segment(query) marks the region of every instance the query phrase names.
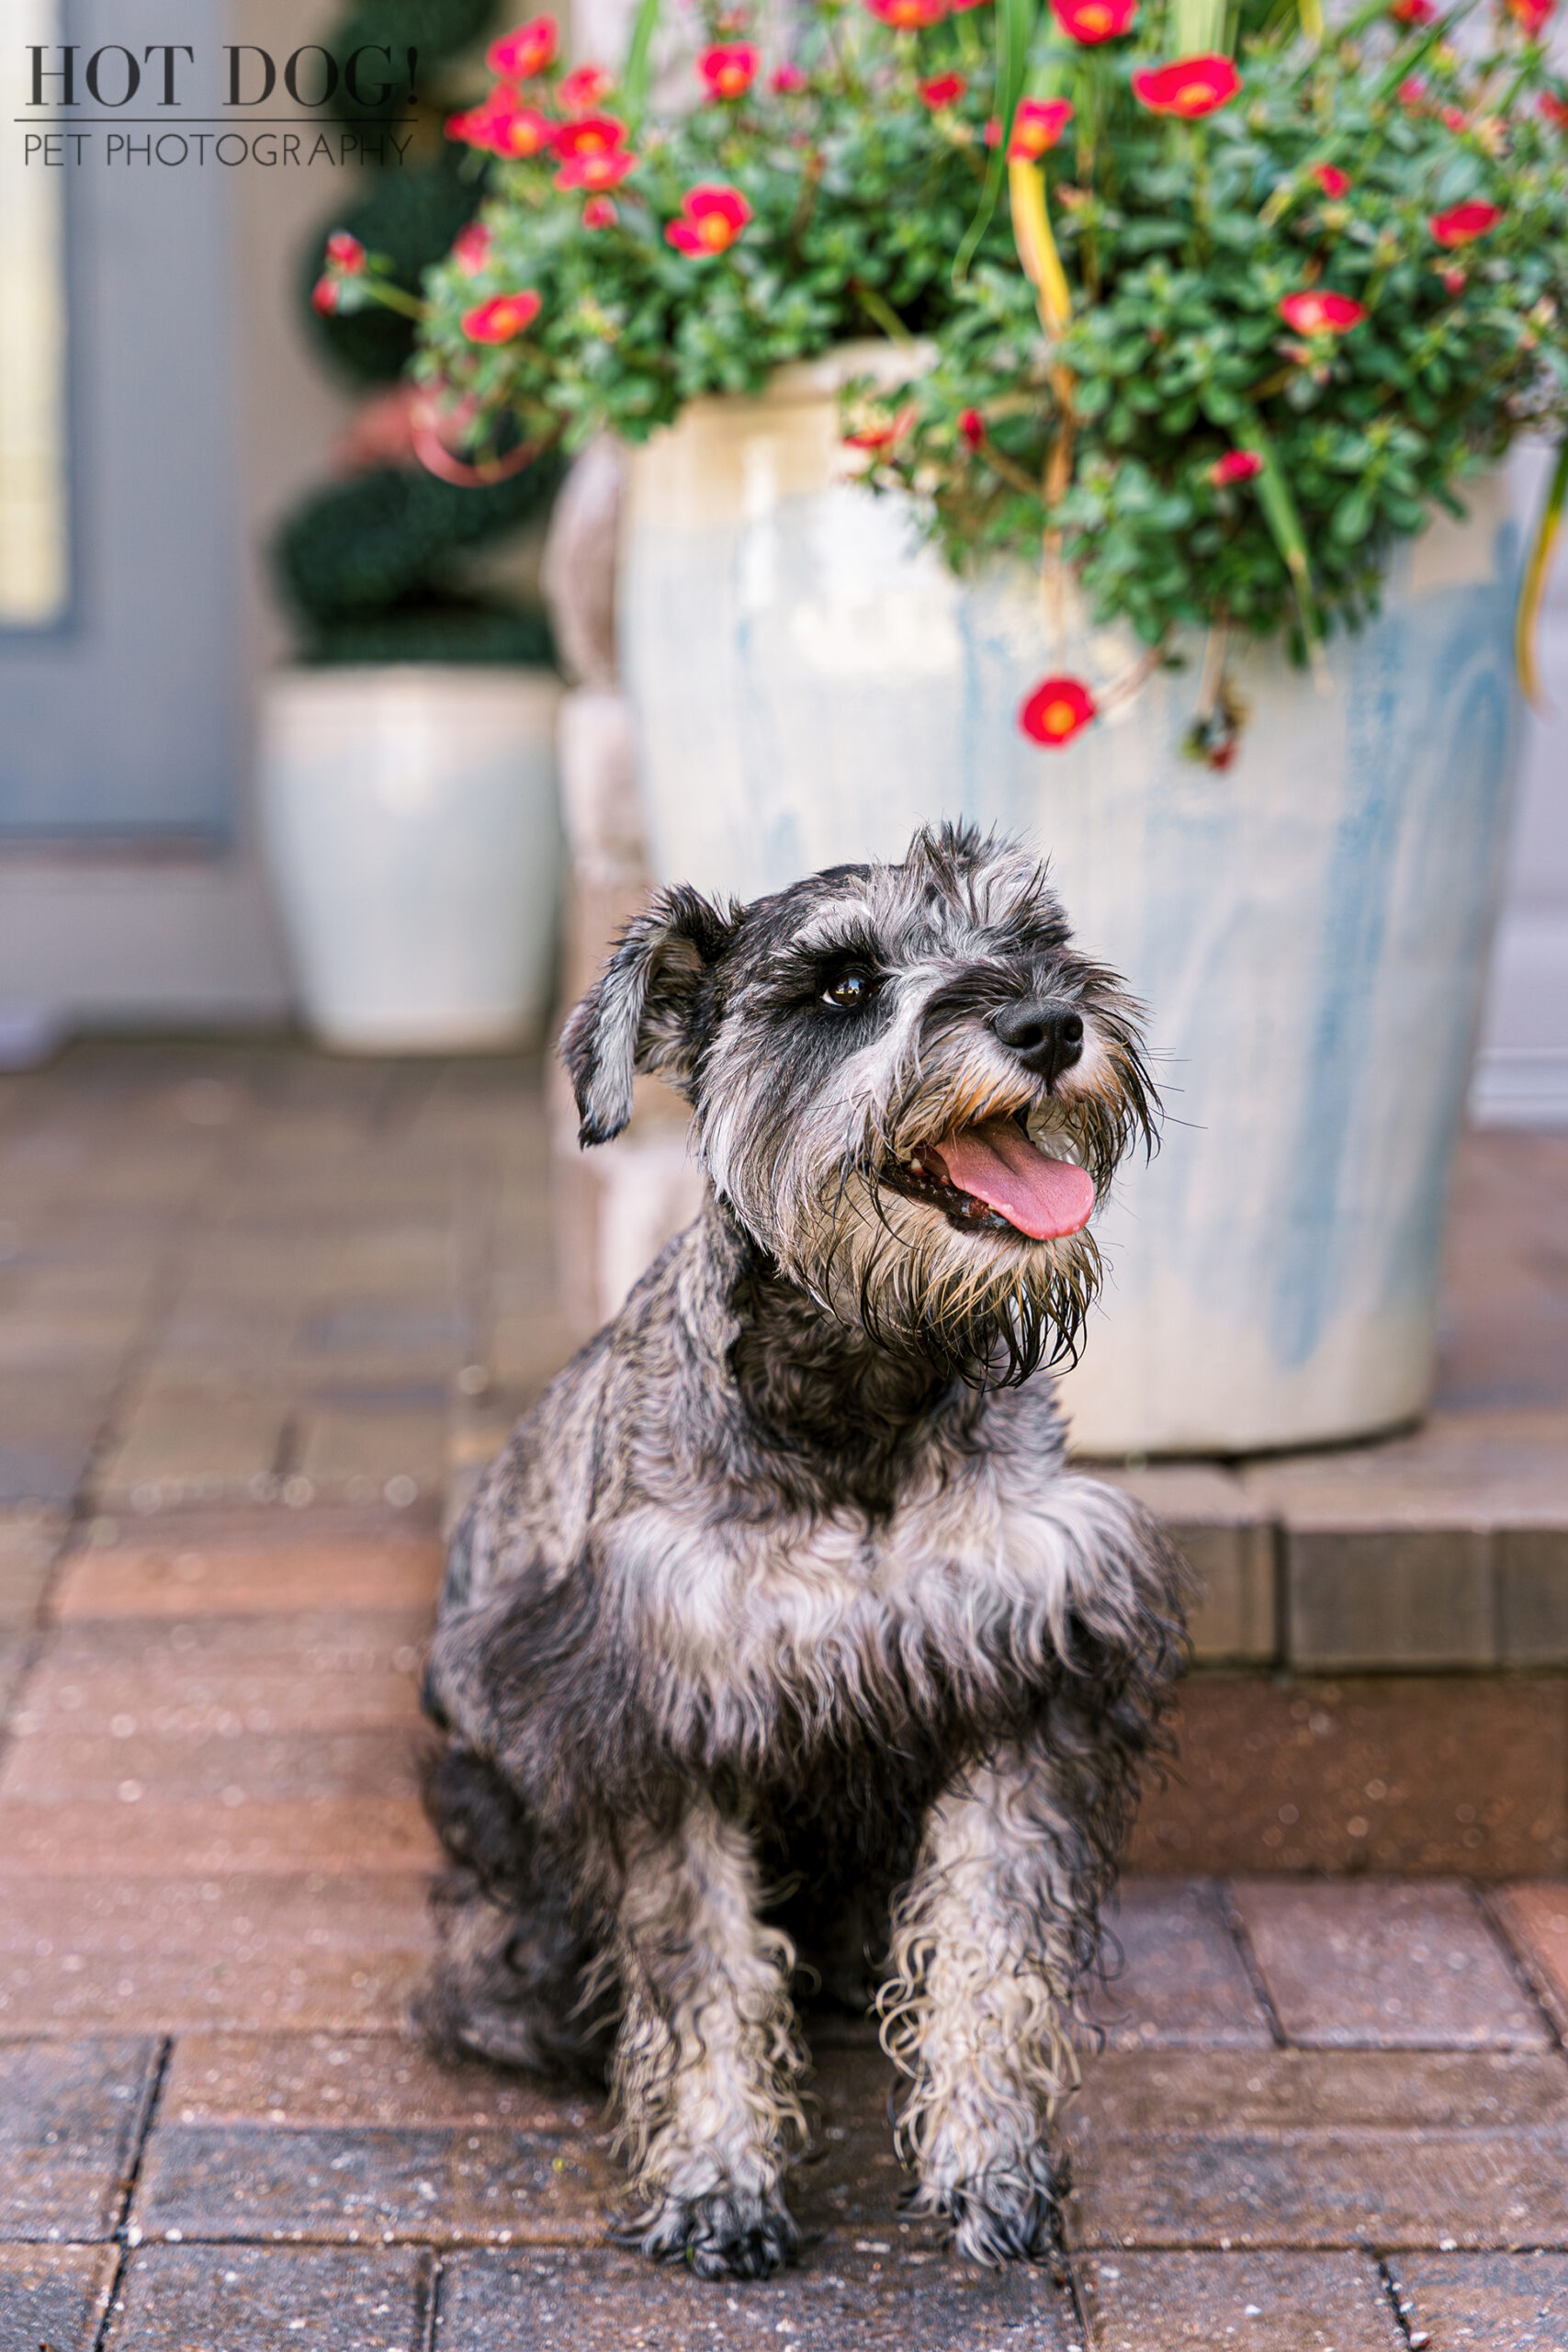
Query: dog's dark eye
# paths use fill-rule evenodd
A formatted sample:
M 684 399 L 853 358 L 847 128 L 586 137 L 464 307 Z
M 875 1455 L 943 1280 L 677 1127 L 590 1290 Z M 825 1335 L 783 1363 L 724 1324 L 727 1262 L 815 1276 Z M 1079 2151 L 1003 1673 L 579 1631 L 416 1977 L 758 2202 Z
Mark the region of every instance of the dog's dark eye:
M 855 1010 L 869 1002 L 874 991 L 874 977 L 863 968 L 852 966 L 841 968 L 833 975 L 822 993 L 822 1001 L 843 1010 Z

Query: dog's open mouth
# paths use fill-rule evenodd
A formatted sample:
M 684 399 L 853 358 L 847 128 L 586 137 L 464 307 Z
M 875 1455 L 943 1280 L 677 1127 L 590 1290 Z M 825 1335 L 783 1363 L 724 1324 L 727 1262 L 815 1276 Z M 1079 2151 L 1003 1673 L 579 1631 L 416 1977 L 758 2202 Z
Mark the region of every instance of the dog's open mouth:
M 1048 1156 L 1030 1140 L 1021 1116 L 1002 1116 L 957 1130 L 887 1170 L 886 1181 L 903 1194 L 941 1209 L 953 1224 L 965 1230 L 1014 1231 L 1038 1241 L 1062 1238 L 1081 1229 L 1094 1210 L 1097 1191 L 1090 1173 L 1076 1162 Z

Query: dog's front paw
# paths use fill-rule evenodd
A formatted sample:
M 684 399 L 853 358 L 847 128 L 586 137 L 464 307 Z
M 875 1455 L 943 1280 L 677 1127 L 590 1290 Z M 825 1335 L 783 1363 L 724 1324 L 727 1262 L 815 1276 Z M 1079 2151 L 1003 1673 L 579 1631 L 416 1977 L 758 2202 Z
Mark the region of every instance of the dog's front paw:
M 688 2197 L 671 2193 L 634 2225 L 632 2240 L 642 2253 L 657 2260 L 682 2259 L 701 2279 L 766 2278 L 794 2261 L 799 2245 L 799 2231 L 779 2191 L 768 2194 L 726 2187 Z
M 1043 2143 L 1021 2163 L 997 2166 L 935 2188 L 924 2183 L 910 2201 L 914 2209 L 943 2216 L 951 2225 L 954 2248 L 961 2257 L 984 2267 L 996 2267 L 1016 2259 L 1045 2260 L 1062 2249 L 1062 2204 L 1070 2185 L 1066 2158 L 1055 2161 Z

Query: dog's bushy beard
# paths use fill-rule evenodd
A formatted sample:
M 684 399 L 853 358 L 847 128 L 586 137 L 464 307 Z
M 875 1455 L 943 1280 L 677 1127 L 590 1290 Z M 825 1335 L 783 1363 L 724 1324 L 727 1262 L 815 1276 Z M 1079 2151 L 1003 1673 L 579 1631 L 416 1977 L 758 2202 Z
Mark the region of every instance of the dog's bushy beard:
M 932 1132 L 929 1104 L 918 1129 L 908 1113 L 887 1129 L 878 1123 L 852 1151 L 814 1166 L 809 1146 L 799 1143 L 779 1158 L 767 1195 L 738 1205 L 782 1270 L 840 1323 L 886 1352 L 918 1357 L 944 1377 L 958 1376 L 984 1387 L 1018 1385 L 1043 1366 L 1077 1361 L 1088 1315 L 1103 1278 L 1100 1254 L 1089 1229 L 1045 1243 L 998 1229 L 963 1230 L 938 1210 L 906 1198 L 886 1181 L 886 1170 L 908 1134 Z M 1078 1152 L 1101 1192 L 1128 1144 L 1130 1119 L 1115 1102 L 1087 1096 L 1072 1105 L 1066 1120 Z
M 858 1171 L 845 1180 L 818 1265 L 797 1273 L 839 1319 L 861 1329 L 872 1344 L 889 1352 L 917 1355 L 941 1372 L 988 1387 L 1020 1384 L 1043 1365 L 1074 1361 L 1102 1272 L 1099 1250 L 1087 1231 L 1047 1243 L 959 1231 L 938 1212 L 908 1202 L 873 1175 Z

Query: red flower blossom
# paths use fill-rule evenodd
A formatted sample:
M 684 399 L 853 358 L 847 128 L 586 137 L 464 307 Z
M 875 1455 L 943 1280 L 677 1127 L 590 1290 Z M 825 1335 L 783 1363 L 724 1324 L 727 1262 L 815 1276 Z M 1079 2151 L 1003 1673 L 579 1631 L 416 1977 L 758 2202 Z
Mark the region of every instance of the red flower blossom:
M 976 408 L 964 409 L 957 421 L 958 434 L 971 450 L 978 450 L 985 441 L 987 430 L 983 416 Z
M 1304 289 L 1282 298 L 1278 307 L 1287 324 L 1302 335 L 1346 333 L 1366 317 L 1365 307 L 1354 299 L 1335 291 Z
M 1448 247 L 1462 245 L 1488 234 L 1504 217 L 1504 208 L 1473 198 L 1431 218 L 1427 224 L 1431 233 L 1439 244 Z
M 1157 68 L 1136 72 L 1131 76 L 1134 96 L 1151 112 L 1190 119 L 1200 119 L 1228 103 L 1241 90 L 1241 78 L 1230 58 L 1217 54 L 1201 54 Z
M 453 243 L 453 255 L 463 274 L 472 276 L 479 274 L 488 264 L 491 243 L 491 232 L 484 222 L 471 220 L 458 233 Z
M 1438 271 L 1439 279 L 1447 292 L 1452 297 L 1459 297 L 1464 290 L 1468 281 L 1467 271 L 1461 266 L 1448 266 Z
M 617 208 L 611 198 L 602 195 L 594 195 L 588 198 L 583 207 L 582 222 L 585 229 L 594 231 L 615 225 L 619 217 Z
M 604 153 L 591 153 L 567 157 L 555 176 L 555 186 L 563 190 L 587 190 L 603 192 L 619 186 L 638 167 L 638 158 L 625 149 Z
M 330 233 L 325 243 L 326 257 L 344 275 L 358 275 L 364 271 L 367 258 L 366 249 L 362 243 L 349 232 L 340 230 Z
M 745 95 L 754 81 L 759 66 L 759 51 L 753 44 L 712 45 L 697 58 L 698 70 L 706 85 L 709 97 L 715 100 L 735 100 Z
M 1446 104 L 1439 110 L 1439 119 L 1446 128 L 1457 134 L 1464 131 L 1468 124 L 1468 119 L 1462 108 Z
M 542 306 L 540 296 L 535 289 L 525 289 L 494 297 L 463 313 L 460 322 L 462 332 L 472 342 L 497 345 L 508 342 L 525 331 L 538 314 Z
M 1083 45 L 1093 45 L 1126 33 L 1137 14 L 1138 0 L 1051 0 L 1052 13 L 1061 31 Z
M 571 116 L 589 114 L 603 101 L 613 86 L 613 77 L 604 67 L 586 62 L 566 74 L 558 84 L 558 96 L 562 108 Z
M 751 208 L 739 190 L 724 185 L 705 184 L 691 188 L 683 198 L 681 217 L 667 225 L 666 239 L 677 251 L 696 257 L 713 257 L 729 249 L 752 217 Z
M 1506 13 L 1531 39 L 1539 37 L 1554 12 L 1555 0 L 1506 0 Z
M 324 275 L 317 280 L 311 290 L 310 300 L 312 308 L 321 315 L 331 315 L 337 310 L 339 299 L 339 281 L 333 277 Z
M 1313 166 L 1312 175 L 1325 196 L 1332 199 L 1340 198 L 1348 193 L 1350 186 L 1349 175 L 1340 168 L 1325 161 Z
M 446 126 L 447 135 L 502 156 L 526 158 L 541 153 L 550 141 L 551 126 L 540 112 L 525 105 L 515 91 L 502 85 L 492 89 L 478 107 L 450 119 Z
M 555 126 L 551 134 L 551 142 L 558 156 L 564 160 L 590 155 L 609 155 L 624 149 L 627 127 L 618 119 L 609 115 L 590 115 Z
M 486 54 L 486 62 L 494 74 L 505 81 L 519 82 L 532 78 L 554 62 L 558 48 L 558 26 L 554 18 L 544 15 L 524 24 L 491 45 Z
M 1427 98 L 1427 85 L 1421 76 L 1413 75 L 1408 77 L 1398 85 L 1396 96 L 1400 105 L 1407 110 L 1413 110 L 1421 107 Z
M 999 119 L 991 116 L 987 121 L 984 131 L 984 143 L 988 148 L 994 148 L 999 144 L 1002 137 L 1002 128 Z
M 960 73 L 951 72 L 919 84 L 919 95 L 924 103 L 932 109 L 953 107 L 961 100 L 968 87 L 967 78 Z
M 1057 142 L 1075 112 L 1071 104 L 1065 100 L 1043 101 L 1023 97 L 1014 111 L 1012 133 L 1008 151 L 1009 162 L 1035 161 Z
M 1026 736 L 1046 748 L 1061 748 L 1091 723 L 1098 714 L 1093 695 L 1082 682 L 1069 676 L 1050 676 L 1041 682 L 1025 700 L 1019 713 L 1019 725 Z
M 774 70 L 770 85 L 774 94 L 782 96 L 796 95 L 807 87 L 808 76 L 800 66 L 792 62 L 785 62 Z
M 947 12 L 947 0 L 863 0 L 863 5 L 878 20 L 897 30 L 915 30 L 926 28 L 939 22 Z
M 1437 11 L 1432 0 L 1393 0 L 1388 12 L 1392 19 L 1410 28 L 1424 27 L 1434 21 Z
M 1208 469 L 1208 480 L 1216 487 L 1222 488 L 1254 479 L 1263 471 L 1264 459 L 1254 451 L 1237 448 L 1228 451 Z
M 877 454 L 890 447 L 908 432 L 914 421 L 915 413 L 912 407 L 905 407 L 890 419 L 869 424 L 843 435 L 844 446 Z
M 1561 131 L 1568 131 L 1568 99 L 1552 91 L 1541 92 L 1538 104 L 1540 115 L 1551 126 Z

